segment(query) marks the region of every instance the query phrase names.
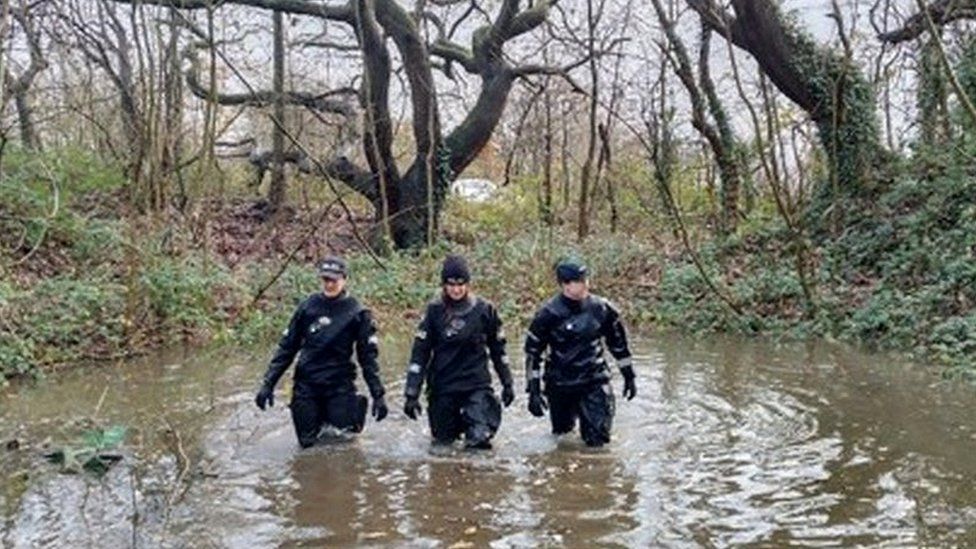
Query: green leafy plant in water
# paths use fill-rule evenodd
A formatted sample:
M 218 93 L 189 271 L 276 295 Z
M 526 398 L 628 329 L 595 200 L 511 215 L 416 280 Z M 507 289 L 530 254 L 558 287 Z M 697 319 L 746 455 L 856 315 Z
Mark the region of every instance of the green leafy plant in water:
M 122 459 L 121 454 L 110 452 L 122 444 L 127 432 L 127 427 L 115 425 L 107 428 L 95 428 L 84 432 L 79 442 L 75 444 L 66 446 L 44 455 L 51 462 L 60 465 L 63 473 L 77 474 L 85 471 L 99 476 L 105 474 L 114 464 Z

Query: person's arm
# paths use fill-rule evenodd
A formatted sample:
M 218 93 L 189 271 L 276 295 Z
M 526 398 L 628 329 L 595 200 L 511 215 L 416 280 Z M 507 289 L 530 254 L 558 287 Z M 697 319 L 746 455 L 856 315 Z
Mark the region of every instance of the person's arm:
M 489 350 L 489 354 L 496 373 L 503 387 L 510 387 L 514 384 L 510 368 L 510 362 L 506 352 L 506 348 L 507 340 L 501 319 L 493 305 L 488 304 L 488 313 L 487 342 Z
M 526 377 L 527 381 L 527 392 L 531 392 L 535 386 L 541 389 L 543 358 L 548 345 L 548 329 L 545 310 L 541 310 L 533 319 L 526 335 L 524 348 Z
M 407 376 L 404 393 L 405 399 L 403 411 L 410 418 L 416 420 L 422 411 L 419 401 L 419 396 L 421 391 L 427 368 L 431 358 L 433 347 L 433 334 L 431 328 L 432 307 L 428 306 L 423 317 L 417 327 L 411 352 L 410 363 L 408 367 Z
M 263 377 L 261 385 L 255 397 L 255 403 L 261 410 L 274 405 L 274 387 L 287 369 L 300 349 L 303 341 L 303 335 L 306 327 L 304 317 L 304 304 L 294 311 L 288 327 L 283 333 L 275 353 Z
M 626 332 L 618 311 L 610 302 L 606 301 L 607 314 L 602 327 L 602 333 L 607 343 L 610 354 L 615 360 L 618 368 L 625 381 L 624 396 L 630 401 L 636 394 L 636 387 L 632 356 L 628 344 Z
M 507 341 L 502 322 L 494 306 L 488 303 L 487 343 L 491 359 L 496 373 L 502 385 L 502 402 L 506 407 L 512 404 L 515 398 L 513 383 L 509 360 L 505 348 Z
M 356 348 L 357 360 L 361 368 L 364 380 L 368 388 L 371 397 L 375 400 L 384 397 L 385 391 L 379 372 L 378 353 L 379 355 L 377 329 L 369 309 L 364 309 L 359 313 L 358 330 L 356 342 Z
M 417 399 L 420 394 L 428 365 L 432 355 L 434 335 L 430 329 L 432 325 L 431 319 L 432 307 L 428 306 L 423 317 L 419 323 L 416 330 L 410 357 L 405 388 L 405 397 Z
M 302 345 L 304 332 L 304 306 L 299 306 L 293 314 L 288 326 L 281 336 L 275 353 L 270 362 L 263 379 L 263 384 L 273 388 L 291 364 Z
M 525 391 L 529 394 L 528 409 L 533 416 L 539 417 L 543 416 L 547 408 L 547 404 L 542 394 L 542 363 L 544 354 L 548 345 L 549 336 L 545 308 L 534 317 L 526 336 L 524 349 L 525 359 L 525 367 L 527 382 Z

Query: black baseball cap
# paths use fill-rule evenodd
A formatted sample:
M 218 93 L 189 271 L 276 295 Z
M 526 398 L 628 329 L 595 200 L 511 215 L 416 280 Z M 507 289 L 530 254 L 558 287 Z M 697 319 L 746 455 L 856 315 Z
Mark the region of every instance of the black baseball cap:
M 557 279 L 560 283 L 565 283 L 575 281 L 581 281 L 586 279 L 588 275 L 588 270 L 586 266 L 582 261 L 575 259 L 563 259 L 556 265 L 555 272 Z
M 320 277 L 334 280 L 347 277 L 347 264 L 343 259 L 337 256 L 328 256 L 319 263 L 318 269 L 318 273 Z

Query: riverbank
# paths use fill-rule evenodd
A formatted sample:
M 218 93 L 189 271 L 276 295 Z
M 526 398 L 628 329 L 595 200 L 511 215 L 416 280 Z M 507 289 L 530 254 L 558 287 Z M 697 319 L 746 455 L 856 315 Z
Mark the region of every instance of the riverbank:
M 644 190 L 622 193 L 616 234 L 600 228 L 581 244 L 576 243 L 571 209 L 564 207 L 552 228 L 540 225 L 534 186 L 510 185 L 489 203 L 473 204 L 450 199 L 442 221 L 443 238 L 429 250 L 372 257 L 359 241 L 370 230 L 363 205 L 352 203 L 352 221 L 336 205 L 326 212 L 316 205 L 333 202 L 327 188 L 304 181 L 292 209 L 269 222 L 260 201 L 241 192 L 203 197 L 182 212 L 174 208 L 152 216 L 126 212 L 117 170 L 81 154 L 70 158 L 8 156 L 0 192 L 4 225 L 3 280 L 0 284 L 0 377 L 31 375 L 81 360 L 122 357 L 176 342 L 249 345 L 271 343 L 300 299 L 319 288 L 311 264 L 330 251 L 345 253 L 351 262 L 351 290 L 375 310 L 382 330 L 412 325 L 424 303 L 437 292 L 438 263 L 447 252 L 466 253 L 474 268 L 476 290 L 497 303 L 507 323 L 525 326 L 538 304 L 556 290 L 550 267 L 560 255 L 579 254 L 592 266 L 594 290 L 616 302 L 633 326 L 675 328 L 701 334 L 720 332 L 796 339 L 827 338 L 880 349 L 895 349 L 941 364 L 948 375 L 972 377 L 976 335 L 976 174 L 970 164 L 948 159 L 907 170 L 877 198 L 859 205 L 834 235 L 805 237 L 803 261 L 797 262 L 796 241 L 780 219 L 758 207 L 733 237 L 715 239 L 708 225 L 709 195 L 691 190 L 678 197 L 688 222 L 690 251 L 682 245 L 664 213 L 648 206 Z

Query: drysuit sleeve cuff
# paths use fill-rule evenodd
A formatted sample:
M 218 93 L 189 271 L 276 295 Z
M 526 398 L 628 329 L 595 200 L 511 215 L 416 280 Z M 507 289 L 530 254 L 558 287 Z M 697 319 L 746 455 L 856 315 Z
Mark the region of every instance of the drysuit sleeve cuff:
M 619 367 L 621 373 L 625 379 L 634 379 L 636 376 L 632 364 L 628 362 L 626 365 L 623 365 L 621 360 L 621 364 Z M 628 357 L 627 361 L 631 360 Z
M 415 398 L 419 397 L 423 379 L 421 374 L 419 365 L 412 364 L 408 373 L 404 394 L 408 398 Z

